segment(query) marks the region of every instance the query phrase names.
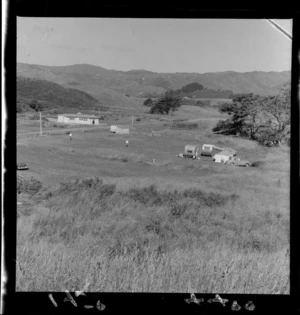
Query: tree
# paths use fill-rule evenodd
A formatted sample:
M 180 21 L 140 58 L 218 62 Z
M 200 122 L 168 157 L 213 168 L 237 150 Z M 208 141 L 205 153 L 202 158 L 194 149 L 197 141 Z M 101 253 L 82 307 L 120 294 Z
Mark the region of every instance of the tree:
M 230 118 L 224 121 L 219 121 L 212 131 L 227 134 L 234 134 L 264 143 L 280 144 L 283 139 L 289 140 L 290 126 L 290 88 L 288 85 L 284 85 L 278 95 L 265 97 L 251 94 L 245 94 L 235 95 L 232 103 L 225 103 L 219 108 L 220 112 L 230 114 Z
M 153 104 L 153 100 L 151 98 L 147 98 L 144 102 L 143 105 L 146 106 L 152 106 Z
M 231 118 L 221 124 L 217 125 L 219 130 L 216 131 L 224 131 L 225 133 L 236 134 L 249 138 L 253 140 L 256 138 L 256 134 L 259 129 L 262 125 L 262 119 L 260 115 L 264 98 L 260 96 L 251 94 L 247 94 L 245 95 L 241 95 L 234 97 L 232 103 L 226 103 L 222 105 L 219 109 L 221 113 L 225 113 L 230 114 Z
M 202 90 L 204 88 L 201 84 L 194 82 L 196 83 L 190 83 L 182 87 L 181 90 L 184 93 L 192 93 L 198 90 Z
M 30 108 L 34 109 L 36 112 L 41 111 L 42 109 L 42 105 L 36 100 L 31 100 L 31 102 L 29 104 Z
M 164 96 L 155 102 L 152 106 L 149 112 L 149 113 L 154 114 L 168 114 L 171 112 L 175 112 L 181 105 L 181 100 L 177 97 L 176 97 L 171 94 L 167 92 Z
M 268 126 L 269 130 L 276 134 L 278 139 L 279 145 L 284 138 L 289 136 L 290 128 L 291 117 L 290 113 L 291 105 L 291 92 L 289 84 L 284 84 L 280 90 L 278 95 L 271 97 L 267 98 L 264 104 L 263 109 L 265 113 L 268 118 L 266 124 Z

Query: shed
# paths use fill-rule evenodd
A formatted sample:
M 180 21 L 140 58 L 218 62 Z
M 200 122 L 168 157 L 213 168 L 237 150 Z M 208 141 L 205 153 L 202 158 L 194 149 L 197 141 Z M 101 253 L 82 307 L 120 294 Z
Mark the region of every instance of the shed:
M 117 128 L 115 132 L 117 134 L 129 134 L 129 129 L 127 128 Z
M 111 132 L 115 133 L 117 128 L 119 128 L 117 126 L 113 125 L 112 124 L 110 128 L 110 132 Z
M 77 114 L 62 114 L 58 115 L 58 122 L 72 124 L 82 124 L 99 125 L 99 118 L 94 115 L 86 115 L 79 113 Z
M 222 151 L 218 153 L 213 156 L 213 160 L 218 163 L 224 163 L 229 160 L 233 158 L 234 154 L 232 152 L 226 151 Z
M 118 134 L 129 134 L 129 129 L 127 128 L 119 128 L 118 126 L 112 125 L 111 124 L 110 131 L 111 132 Z

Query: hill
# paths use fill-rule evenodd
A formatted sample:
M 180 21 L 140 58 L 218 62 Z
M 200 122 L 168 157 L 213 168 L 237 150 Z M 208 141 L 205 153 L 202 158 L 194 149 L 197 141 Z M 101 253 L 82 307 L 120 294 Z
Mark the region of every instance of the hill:
M 81 64 L 66 66 L 47 66 L 17 63 L 17 76 L 50 81 L 66 88 L 73 88 L 88 93 L 101 103 L 109 106 L 136 107 L 139 103 L 133 98 L 138 97 L 157 97 L 163 93 L 168 89 L 180 89 L 185 85 L 192 83 L 199 83 L 209 90 L 230 90 L 234 93 L 252 93 L 262 95 L 275 95 L 282 84 L 290 80 L 291 75 L 290 71 L 276 72 L 262 72 L 258 71 L 241 73 L 231 71 L 212 73 L 157 73 L 144 70 L 119 71 L 115 70 L 109 70 L 102 67 L 85 64 Z
M 17 99 L 19 102 L 34 101 L 39 101 L 49 107 L 82 108 L 80 107 L 89 108 L 94 108 L 100 105 L 98 101 L 93 97 L 85 92 L 74 89 L 69 88 L 65 88 L 55 83 L 44 80 L 29 78 L 17 77 Z

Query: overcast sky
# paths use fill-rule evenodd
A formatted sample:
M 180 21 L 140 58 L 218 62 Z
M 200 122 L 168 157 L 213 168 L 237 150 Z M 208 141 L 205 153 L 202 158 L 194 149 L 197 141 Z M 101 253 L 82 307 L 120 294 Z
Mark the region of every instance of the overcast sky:
M 243 72 L 252 71 L 278 71 L 291 70 L 291 41 L 269 24 L 266 20 L 190 19 L 156 19 L 74 18 L 23 18 L 17 17 L 17 62 L 45 65 L 53 65 L 90 64 L 99 66 L 109 69 L 123 70 L 142 69 L 158 72 L 195 72 L 202 73 L 206 72 L 233 71 Z M 292 34 L 292 20 L 274 20 Z

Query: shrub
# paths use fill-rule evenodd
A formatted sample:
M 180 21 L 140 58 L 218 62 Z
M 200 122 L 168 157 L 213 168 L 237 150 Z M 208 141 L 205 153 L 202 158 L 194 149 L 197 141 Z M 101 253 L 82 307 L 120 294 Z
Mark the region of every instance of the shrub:
M 263 161 L 254 161 L 252 164 L 253 167 L 260 167 L 265 164 Z
M 29 119 L 32 120 L 39 120 L 40 119 L 39 115 L 32 115 L 34 116 L 30 116 Z
M 187 130 L 198 129 L 199 127 L 198 123 L 191 123 L 185 122 L 187 123 L 181 122 L 175 122 L 177 123 L 172 123 L 174 124 L 170 127 L 173 129 L 185 129 Z
M 60 184 L 60 186 L 57 190 L 53 192 L 53 195 L 69 195 L 73 193 L 77 195 L 81 192 L 84 191 L 92 191 L 96 193 L 99 200 L 100 199 L 101 199 L 109 197 L 114 194 L 116 186 L 113 184 L 103 184 L 103 180 L 97 177 L 94 178 L 92 178 L 81 180 L 80 182 L 77 178 L 77 180 L 73 182 L 64 182 Z
M 177 211 L 181 212 L 178 205 L 183 199 L 188 198 L 196 200 L 200 205 L 205 205 L 211 207 L 219 206 L 224 205 L 229 199 L 233 199 L 237 198 L 237 195 L 225 196 L 215 193 L 206 193 L 200 190 L 194 189 L 187 189 L 182 192 L 174 191 L 175 192 L 158 191 L 156 185 L 152 185 L 147 187 L 141 188 L 132 188 L 127 192 L 123 194 L 137 202 L 145 205 L 158 206 L 164 205 L 169 206 L 173 209 L 173 214 Z
M 37 194 L 35 193 L 39 192 L 42 187 L 42 183 L 38 180 L 32 177 L 30 181 L 27 180 L 20 176 L 18 176 L 17 179 L 17 190 L 19 194 L 22 193 L 26 193 L 32 195 Z
M 210 100 L 197 100 L 196 102 L 196 106 L 202 107 L 206 107 L 210 106 L 211 102 Z
M 185 204 L 174 203 L 171 207 L 170 212 L 171 216 L 176 217 L 174 218 L 178 218 L 182 216 L 186 211 L 188 207 L 188 206 L 189 205 Z
M 143 104 L 145 106 L 153 106 L 153 102 L 151 98 L 149 98 L 145 100 Z

